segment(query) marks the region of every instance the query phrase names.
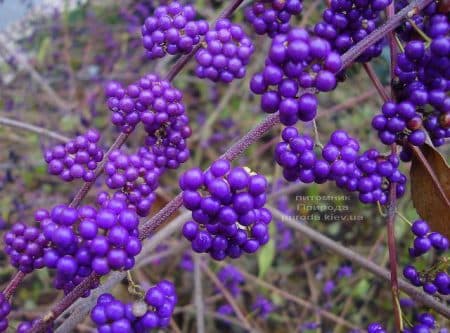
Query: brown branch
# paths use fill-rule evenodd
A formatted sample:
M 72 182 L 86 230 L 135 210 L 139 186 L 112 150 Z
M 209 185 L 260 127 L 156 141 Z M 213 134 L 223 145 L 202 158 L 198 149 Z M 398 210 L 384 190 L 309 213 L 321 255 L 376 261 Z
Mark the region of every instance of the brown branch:
M 70 138 L 55 132 L 51 131 L 47 129 L 30 124 L 16 120 L 1 116 L 0 117 L 0 125 L 16 128 L 28 131 L 39 135 L 44 136 L 66 143 L 70 141 Z
M 237 304 L 233 297 L 219 280 L 213 272 L 209 268 L 205 263 L 201 262 L 200 266 L 202 269 L 224 296 L 227 301 L 233 309 L 235 313 L 240 320 L 246 328 L 248 330 L 253 333 L 255 330 L 250 323 L 247 318 Z
M 275 286 L 274 285 L 262 280 L 251 274 L 241 269 L 237 268 L 245 277 L 247 279 L 254 283 L 275 293 L 278 294 L 286 299 L 291 301 L 307 309 L 311 310 L 316 313 L 323 317 L 328 319 L 336 323 L 351 329 L 361 329 L 361 328 L 332 313 L 325 310 L 310 302 L 299 297 L 293 295 L 292 292 L 288 292 L 280 289 Z

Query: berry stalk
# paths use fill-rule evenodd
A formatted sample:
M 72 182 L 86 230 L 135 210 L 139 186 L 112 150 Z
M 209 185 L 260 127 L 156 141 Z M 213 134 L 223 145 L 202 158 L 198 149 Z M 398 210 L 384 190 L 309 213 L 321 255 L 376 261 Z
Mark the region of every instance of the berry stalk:
M 395 328 L 397 332 L 403 331 L 403 323 L 401 315 L 401 310 L 399 302 L 399 294 L 397 266 L 397 255 L 395 235 L 395 221 L 397 206 L 397 187 L 395 182 L 390 182 L 389 187 L 389 201 L 387 205 L 387 240 L 389 256 L 390 278 L 391 286 L 392 302 L 394 310 L 394 316 Z M 364 68 L 378 92 L 384 103 L 388 102 L 390 99 L 383 87 L 378 77 L 370 64 L 364 64 Z M 392 88 L 392 84 L 394 76 L 394 71 L 397 54 L 397 49 L 394 38 L 394 34 L 391 30 L 388 35 L 391 59 L 390 67 L 391 81 L 391 98 L 395 99 L 395 94 Z M 386 10 L 387 16 L 388 18 L 392 18 L 394 11 L 394 3 L 391 3 Z M 397 147 L 394 142 L 391 146 L 391 154 L 397 156 Z
M 412 11 L 417 12 L 425 7 L 433 0 L 416 0 L 399 12 L 379 28 L 374 31 L 366 38 L 357 44 L 342 56 L 343 68 L 347 67 L 361 54 L 369 47 L 375 43 L 388 33 L 400 25 L 403 21 Z M 44 317 L 37 321 L 30 332 L 32 333 L 43 332 L 47 326 L 97 281 L 96 275 L 92 274 L 84 280 L 70 293 L 54 306 L 52 310 Z M 220 157 L 231 161 L 242 153 L 252 144 L 257 141 L 268 131 L 280 122 L 279 114 L 273 114 L 268 116 L 231 147 Z M 149 237 L 152 232 L 157 228 L 167 222 L 168 218 L 180 208 L 182 204 L 182 198 L 180 193 L 156 214 L 142 225 L 140 233 L 142 239 Z M 231 14 L 242 1 L 234 0 L 224 12 Z M 182 57 L 179 61 L 183 61 Z M 79 199 L 82 200 L 84 196 Z

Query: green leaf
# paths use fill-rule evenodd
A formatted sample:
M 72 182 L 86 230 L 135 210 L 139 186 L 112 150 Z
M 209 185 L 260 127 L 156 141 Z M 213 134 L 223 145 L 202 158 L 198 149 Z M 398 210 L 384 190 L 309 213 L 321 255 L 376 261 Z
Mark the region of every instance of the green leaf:
M 270 267 L 271 267 L 275 257 L 276 248 L 275 246 L 275 242 L 273 238 L 274 233 L 273 226 L 273 222 L 270 227 L 270 231 L 271 237 L 269 242 L 263 247 L 259 251 L 257 260 L 258 262 L 258 268 L 259 272 L 258 274 L 259 278 L 263 278 L 264 276 L 267 272 Z
M 370 286 L 369 282 L 365 279 L 361 280 L 360 280 L 354 288 L 352 294 L 354 296 L 362 297 L 366 296 L 369 290 Z
M 40 65 L 41 64 L 44 62 L 51 45 L 50 38 L 47 36 L 41 41 L 37 55 L 37 61 Z

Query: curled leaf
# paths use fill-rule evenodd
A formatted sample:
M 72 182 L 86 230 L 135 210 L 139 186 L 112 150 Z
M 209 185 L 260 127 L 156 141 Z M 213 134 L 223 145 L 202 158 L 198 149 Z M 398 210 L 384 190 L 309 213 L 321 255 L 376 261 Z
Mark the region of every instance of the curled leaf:
M 413 148 L 414 153 L 410 172 L 411 180 L 411 189 L 413 204 L 421 218 L 427 221 L 433 231 L 437 231 L 450 238 L 450 169 L 442 155 L 435 149 L 431 146 L 425 145 L 420 148 Z

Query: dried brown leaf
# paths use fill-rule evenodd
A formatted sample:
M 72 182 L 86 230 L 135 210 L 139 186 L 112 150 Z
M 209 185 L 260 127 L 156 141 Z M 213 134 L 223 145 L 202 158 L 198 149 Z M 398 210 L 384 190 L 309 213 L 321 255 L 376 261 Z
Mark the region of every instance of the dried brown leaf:
M 450 238 L 450 206 L 449 202 L 450 194 L 450 169 L 442 155 L 435 149 L 431 146 L 425 145 L 416 151 L 415 149 L 410 172 L 411 180 L 411 189 L 413 204 L 421 218 L 427 221 L 433 231 L 437 231 Z

